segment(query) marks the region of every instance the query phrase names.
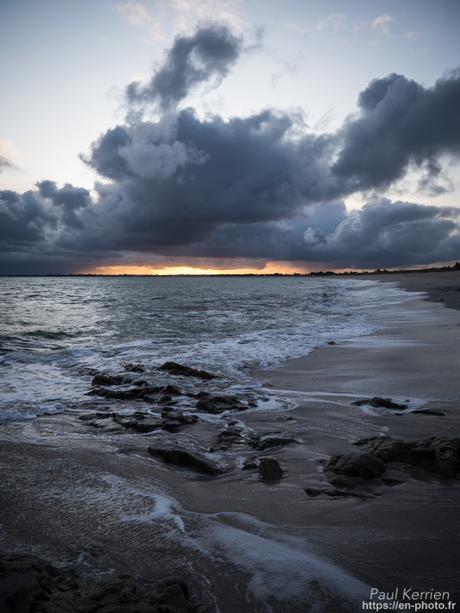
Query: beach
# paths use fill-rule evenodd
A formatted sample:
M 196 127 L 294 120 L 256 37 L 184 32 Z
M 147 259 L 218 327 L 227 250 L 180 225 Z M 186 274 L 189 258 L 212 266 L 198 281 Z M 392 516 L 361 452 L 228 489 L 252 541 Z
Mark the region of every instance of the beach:
M 452 602 L 459 599 L 457 518 L 460 499 L 459 477 L 431 462 L 432 449 L 425 449 L 421 460 L 412 453 L 408 462 L 383 459 L 382 453 L 373 456 L 366 439 L 390 437 L 410 444 L 436 437 L 435 446 L 459 436 L 460 272 L 387 275 L 358 279 L 353 284 L 378 282 L 388 298 L 381 309 L 375 303 L 370 312 L 372 331 L 347 338 L 333 337 L 304 357 L 286 360 L 273 367 L 251 368 L 251 375 L 261 386 L 257 407 L 251 407 L 241 385 L 238 410 L 222 410 L 223 419 L 210 413 L 177 426 L 180 417 L 162 416 L 172 426 L 169 434 L 136 430 L 123 414 L 113 419 L 109 397 L 94 398 L 95 406 L 86 413 L 65 411 L 22 421 L 12 420 L 0 425 L 0 462 L 2 475 L 0 548 L 2 552 L 36 556 L 88 583 L 84 610 L 132 612 L 162 605 L 159 581 L 173 577 L 177 593 L 183 580 L 194 597 L 163 596 L 171 610 L 239 612 L 287 611 L 361 611 L 373 587 L 386 592 L 409 586 L 449 592 Z M 94 576 L 112 579 L 116 595 L 130 581 L 155 584 L 157 604 L 145 597 L 126 601 L 89 596 Z M 360 473 L 334 468 L 331 458 L 355 453 L 370 449 Z M 167 440 L 201 459 L 193 465 L 157 454 Z M 260 458 L 277 460 L 283 476 L 265 478 L 258 463 Z M 205 376 L 175 371 L 177 384 L 183 394 L 189 378 Z M 68 588 L 60 606 L 74 606 L 75 588 Z M 10 579 L 2 582 L 5 610 L 19 611 L 7 602 Z M 174 407 L 174 390 L 170 389 L 166 406 Z M 192 391 L 199 402 L 211 400 Z M 135 401 L 135 409 L 142 413 L 142 401 Z M 401 287 L 409 292 L 401 298 Z

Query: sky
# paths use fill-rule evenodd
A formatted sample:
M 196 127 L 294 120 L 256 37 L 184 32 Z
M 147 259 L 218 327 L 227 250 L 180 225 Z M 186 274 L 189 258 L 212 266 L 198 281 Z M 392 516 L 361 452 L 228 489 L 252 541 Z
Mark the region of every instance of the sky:
M 123 273 L 218 272 L 267 272 L 416 266 L 460 260 L 460 73 L 459 0 L 282 0 L 98 0 L 0 0 L 0 73 L 3 81 L 0 120 L 0 275 L 81 272 Z

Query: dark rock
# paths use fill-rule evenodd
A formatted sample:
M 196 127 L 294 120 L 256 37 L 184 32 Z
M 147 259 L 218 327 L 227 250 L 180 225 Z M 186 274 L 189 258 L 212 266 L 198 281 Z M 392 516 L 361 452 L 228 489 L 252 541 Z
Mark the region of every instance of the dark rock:
M 171 403 L 173 402 L 172 397 L 168 395 L 164 395 L 163 397 L 162 395 L 158 401 L 159 404 L 166 404 Z
M 182 423 L 176 420 L 167 420 L 169 421 L 164 421 L 162 424 L 162 429 L 169 432 L 173 433 L 177 432 L 182 429 L 183 425 Z
M 102 373 L 98 373 L 93 377 L 92 382 L 92 386 L 109 386 L 120 385 L 127 381 L 124 376 L 118 375 L 111 375 Z
M 261 437 L 259 441 L 255 445 L 256 449 L 262 451 L 269 448 L 274 447 L 286 445 L 295 442 L 295 439 L 291 437 L 281 436 L 271 436 L 269 435 Z
M 376 408 L 383 408 L 399 410 L 403 410 L 408 408 L 408 405 L 404 403 L 398 403 L 388 398 L 372 397 L 374 398 L 358 400 L 351 403 L 356 406 L 360 406 L 367 405 Z
M 156 583 L 140 581 L 126 574 L 111 575 L 80 576 L 73 570 L 55 567 L 34 556 L 0 554 L 0 610 L 10 613 L 189 613 L 203 612 L 209 610 L 194 598 L 188 585 L 180 578 L 173 577 Z
M 161 387 L 155 386 L 145 386 L 143 387 L 132 387 L 125 389 L 113 389 L 102 387 L 95 387 L 90 390 L 87 395 L 104 397 L 108 399 L 125 400 L 140 400 L 151 401 L 150 396 L 153 394 L 157 394 L 161 389 Z
M 199 399 L 196 406 L 198 411 L 214 414 L 218 414 L 230 410 L 236 410 L 241 411 L 247 409 L 246 405 L 242 404 L 240 400 L 235 396 L 230 395 L 226 396 L 222 395 L 223 396 L 209 396 Z
M 328 343 L 326 344 L 333 346 L 331 345 L 336 345 L 336 342 L 334 341 L 328 341 Z
M 324 493 L 324 490 L 319 488 L 315 488 L 307 487 L 308 488 L 304 488 L 304 489 L 306 493 L 309 497 L 317 497 Z
M 199 370 L 183 365 L 173 362 L 167 362 L 160 366 L 158 370 L 163 370 L 168 372 L 173 375 L 180 376 L 186 376 L 200 378 L 204 380 L 210 380 L 216 378 L 216 376 L 208 372 L 203 370 Z
M 106 419 L 110 417 L 111 417 L 111 413 L 95 412 L 93 413 L 85 414 L 78 417 L 79 420 L 85 421 L 89 421 L 101 419 Z
M 140 419 L 133 416 L 127 416 L 113 415 L 113 421 L 118 424 L 126 428 L 134 430 L 140 433 L 147 433 L 159 429 L 163 426 L 163 421 L 159 419 L 153 418 L 148 418 Z
M 347 477 L 360 478 L 366 480 L 373 479 L 380 476 L 385 471 L 385 464 L 373 455 L 369 453 L 351 453 L 353 454 L 336 455 L 331 457 L 325 467 L 325 472 Z
M 145 367 L 141 364 L 140 364 L 129 363 L 124 365 L 125 370 L 128 372 L 140 373 L 144 373 L 145 371 Z
M 363 499 L 369 498 L 373 498 L 373 495 L 369 494 L 352 492 L 348 490 L 331 489 L 309 488 L 305 488 L 306 494 L 310 497 L 317 497 L 323 495 L 333 498 L 350 498 L 348 497 Z
M 413 411 L 413 413 L 418 414 L 428 415 L 437 416 L 445 416 L 445 413 L 439 410 L 435 409 L 418 409 Z
M 398 462 L 430 471 L 444 478 L 454 478 L 460 469 L 460 439 L 438 436 L 416 441 L 405 441 L 388 437 L 374 437 L 358 441 L 356 445 L 366 447 L 369 454 L 386 463 Z
M 167 384 L 169 385 L 164 386 L 161 391 L 164 395 L 173 396 L 177 396 L 182 394 L 182 393 L 178 387 L 173 385 Z
M 283 471 L 280 465 L 277 460 L 270 458 L 261 458 L 258 468 L 260 478 L 265 481 L 277 481 L 283 478 Z
M 200 454 L 190 452 L 182 449 L 160 448 L 149 447 L 148 452 L 154 457 L 159 458 L 166 463 L 190 469 L 208 475 L 219 475 L 224 473 L 223 469 Z

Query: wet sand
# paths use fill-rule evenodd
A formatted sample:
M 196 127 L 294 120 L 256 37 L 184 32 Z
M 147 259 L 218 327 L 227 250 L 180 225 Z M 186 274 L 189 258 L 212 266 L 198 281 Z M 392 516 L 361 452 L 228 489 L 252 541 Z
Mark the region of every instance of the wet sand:
M 381 434 L 413 440 L 434 435 L 459 436 L 460 313 L 438 301 L 460 277 L 450 272 L 447 279 L 432 279 L 426 273 L 401 280 L 410 291 L 430 291 L 435 304 L 416 296 L 376 314 L 376 322 L 386 327 L 374 334 L 315 350 L 310 356 L 256 373 L 260 380 L 285 391 L 293 404 L 278 411 L 250 410 L 227 418 L 242 419 L 247 427 L 263 433 L 281 433 L 295 438 L 297 442 L 256 453 L 242 444 L 214 454 L 229 471 L 218 477 L 208 477 L 162 464 L 147 454 L 147 446 L 171 441 L 204 451 L 214 445 L 223 424 L 204 420 L 176 434 L 134 434 L 119 429 L 112 432 L 91 428 L 71 415 L 49 416 L 1 427 L 0 466 L 2 472 L 0 550 L 31 553 L 57 563 L 66 562 L 85 572 L 116 570 L 148 579 L 173 575 L 184 577 L 201 601 L 207 602 L 212 612 L 309 611 L 317 604 L 320 611 L 359 611 L 371 585 L 387 591 L 399 587 L 448 590 L 455 601 L 460 592 L 458 573 L 458 511 L 460 500 L 459 479 L 442 480 L 432 475 L 414 472 L 400 474 L 401 485 L 373 487 L 370 498 L 308 498 L 304 487 L 324 487 L 323 463 L 333 454 L 357 450 L 351 443 L 361 438 Z M 256 470 L 241 470 L 243 459 L 254 456 L 276 458 L 285 472 L 282 481 L 268 484 L 260 480 Z M 403 413 L 353 406 L 355 400 L 378 395 L 409 402 L 410 409 Z M 420 407 L 442 409 L 443 417 L 412 413 Z M 393 283 L 400 279 L 384 276 L 383 281 Z

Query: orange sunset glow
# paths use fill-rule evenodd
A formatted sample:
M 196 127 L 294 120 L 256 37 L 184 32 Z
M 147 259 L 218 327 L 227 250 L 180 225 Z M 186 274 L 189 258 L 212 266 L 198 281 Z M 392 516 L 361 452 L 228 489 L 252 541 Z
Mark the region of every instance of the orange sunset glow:
M 82 274 L 107 275 L 148 275 L 157 276 L 180 275 L 220 275 L 273 274 L 277 273 L 284 274 L 291 274 L 298 273 L 303 274 L 311 271 L 303 266 L 298 266 L 285 262 L 268 262 L 265 266 L 258 268 L 248 266 L 239 268 L 225 267 L 208 267 L 201 265 L 196 266 L 187 264 L 171 265 L 114 265 L 100 266 L 90 269 L 82 271 Z

